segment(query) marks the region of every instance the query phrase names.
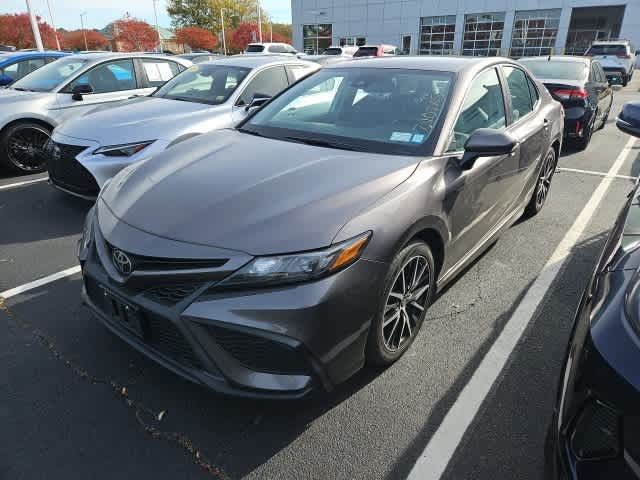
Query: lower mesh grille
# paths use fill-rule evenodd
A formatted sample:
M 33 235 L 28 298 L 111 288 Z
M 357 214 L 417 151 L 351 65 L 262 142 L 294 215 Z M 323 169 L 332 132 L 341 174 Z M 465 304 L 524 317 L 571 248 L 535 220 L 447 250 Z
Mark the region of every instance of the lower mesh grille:
M 175 324 L 168 319 L 144 310 L 142 314 L 147 327 L 143 329 L 147 332 L 143 341 L 154 349 L 179 363 L 195 368 L 202 369 L 201 363 L 195 355 L 191 347 Z M 85 277 L 85 287 L 89 298 L 99 310 L 108 315 L 104 300 L 104 293 L 101 287 L 88 277 Z
M 579 458 L 586 459 L 609 457 L 617 455 L 619 448 L 619 421 L 617 413 L 611 409 L 597 402 L 590 402 L 584 409 L 578 417 L 571 440 L 571 447 L 573 451 Z
M 256 371 L 279 374 L 291 374 L 309 375 L 309 365 L 304 355 L 298 350 L 281 343 L 252 335 L 217 327 L 207 326 L 207 329 L 217 344 L 239 362 L 248 368 Z
M 89 147 L 85 146 L 68 145 L 56 143 L 51 141 L 45 150 L 51 153 L 56 146 L 59 150 L 59 155 L 50 155 L 48 161 L 49 176 L 52 181 L 62 187 L 82 195 L 95 196 L 99 193 L 99 188 L 97 182 L 88 170 L 76 160 L 76 156 Z
M 201 283 L 187 283 L 189 284 L 170 285 L 154 287 L 146 291 L 144 295 L 151 300 L 166 305 L 174 305 L 188 297 L 197 291 L 203 284 Z
M 201 368 L 201 364 L 183 335 L 171 321 L 163 317 L 151 314 L 153 315 L 145 315 L 149 323 L 149 331 L 150 337 L 147 343 L 154 348 L 167 356 L 175 359 L 181 363 L 185 363 L 197 368 Z

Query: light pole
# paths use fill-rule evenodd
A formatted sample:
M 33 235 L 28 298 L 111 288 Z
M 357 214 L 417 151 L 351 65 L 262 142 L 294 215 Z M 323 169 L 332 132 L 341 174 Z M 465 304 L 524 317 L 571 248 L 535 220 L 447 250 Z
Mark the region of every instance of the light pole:
M 49 0 L 47 0 L 47 4 L 51 21 L 52 26 L 54 33 L 55 38 L 57 47 L 57 50 L 60 52 L 61 48 L 54 20 L 52 12 L 51 5 Z
M 158 23 L 157 8 L 156 9 L 157 0 L 153 0 L 154 13 L 155 17 L 155 23 L 156 29 L 158 36 L 159 53 L 162 53 L 163 51 L 162 41 L 161 37 Z
M 261 11 L 260 2 L 259 0 L 256 2 L 257 6 L 257 15 L 258 19 L 259 35 L 259 42 L 262 43 L 263 41 L 262 33 L 261 16 Z
M 26 0 L 26 4 L 30 19 L 31 26 L 36 46 L 39 51 L 44 51 L 43 46 L 36 18 L 33 12 L 31 7 L 30 0 Z
M 85 51 L 89 51 L 88 46 L 86 34 L 83 17 L 86 16 L 87 12 L 85 11 L 81 13 L 80 14 L 81 26 L 83 33 L 84 40 L 85 46 Z
M 221 11 L 221 18 L 222 34 L 223 48 L 224 54 L 226 57 L 227 53 L 226 42 L 225 36 L 224 17 L 224 8 L 222 8 Z

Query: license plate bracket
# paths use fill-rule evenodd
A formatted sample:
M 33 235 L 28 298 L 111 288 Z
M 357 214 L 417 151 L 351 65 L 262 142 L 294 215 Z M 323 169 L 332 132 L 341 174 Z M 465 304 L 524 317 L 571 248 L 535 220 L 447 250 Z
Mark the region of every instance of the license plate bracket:
M 104 302 L 106 309 L 106 313 L 111 317 L 112 321 L 124 327 L 141 339 L 146 339 L 148 336 L 148 329 L 144 317 L 139 308 L 124 300 L 114 293 L 103 287 Z

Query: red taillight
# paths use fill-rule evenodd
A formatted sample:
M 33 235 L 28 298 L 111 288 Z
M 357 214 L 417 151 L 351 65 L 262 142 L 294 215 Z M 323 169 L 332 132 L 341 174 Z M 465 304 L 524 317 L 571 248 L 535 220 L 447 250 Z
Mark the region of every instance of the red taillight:
M 552 94 L 556 97 L 562 100 L 567 100 L 571 99 L 573 100 L 580 99 L 584 99 L 588 97 L 588 93 L 585 89 L 581 88 L 576 88 L 574 89 L 556 89 L 552 90 Z
M 631 59 L 633 57 L 629 54 L 617 54 L 616 56 L 619 58 Z

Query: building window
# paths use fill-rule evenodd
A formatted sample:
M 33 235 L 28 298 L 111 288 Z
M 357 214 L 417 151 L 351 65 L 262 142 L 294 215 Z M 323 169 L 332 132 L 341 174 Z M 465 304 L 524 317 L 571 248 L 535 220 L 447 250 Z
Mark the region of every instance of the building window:
M 465 16 L 465 25 L 463 45 L 463 55 L 480 56 L 499 56 L 504 25 L 505 13 L 495 13 L 471 14 Z
M 306 54 L 319 54 L 327 48 L 331 46 L 332 40 L 332 24 L 312 24 L 308 25 L 303 25 L 303 49 Z
M 547 10 L 521 11 L 516 12 L 513 27 L 510 54 L 512 57 L 535 56 L 545 55 L 551 53 L 555 45 L 560 18 L 561 9 L 551 9 Z
M 358 46 L 358 47 L 362 46 L 366 44 L 366 38 L 364 37 L 342 37 L 339 42 L 340 46 Z
M 448 55 L 453 53 L 455 28 L 456 19 L 455 15 L 442 16 L 421 17 L 419 55 Z

